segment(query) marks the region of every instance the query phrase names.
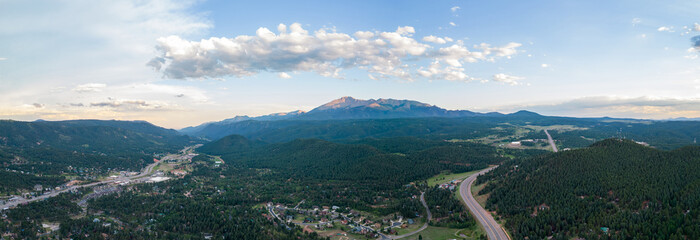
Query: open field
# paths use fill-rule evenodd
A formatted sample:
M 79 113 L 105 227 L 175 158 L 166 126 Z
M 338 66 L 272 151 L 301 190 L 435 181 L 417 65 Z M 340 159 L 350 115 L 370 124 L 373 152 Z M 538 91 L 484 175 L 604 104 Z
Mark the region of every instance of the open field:
M 478 239 L 479 233 L 474 232 L 473 230 L 467 229 L 455 229 L 440 227 L 429 226 L 428 228 L 421 232 L 412 236 L 403 239 L 412 240 L 417 240 L 421 235 L 423 240 L 436 240 L 459 239 L 464 239 L 469 240 L 474 239 Z M 464 236 L 460 235 L 464 233 Z
M 486 200 L 488 199 L 489 194 L 482 195 L 478 195 L 478 192 L 482 190 L 486 185 L 486 183 L 479 185 L 474 185 L 472 188 L 472 194 L 479 204 L 480 205 L 483 207 L 485 207 Z
M 528 128 L 537 131 L 542 131 L 546 129 L 548 130 L 565 131 L 584 130 L 588 130 L 588 128 L 574 126 L 572 125 L 555 125 L 545 126 L 529 125 L 525 125 L 524 128 Z
M 449 182 L 452 180 L 457 179 L 464 179 L 469 176 L 473 174 L 478 172 L 480 170 L 476 170 L 476 171 L 465 172 L 461 173 L 452 173 L 448 171 L 443 172 L 437 175 L 432 177 L 427 180 L 428 184 L 428 186 L 433 186 Z
M 422 218 L 414 218 L 415 222 L 416 223 L 408 225 L 408 227 L 403 229 L 401 228 L 396 228 L 398 235 L 401 235 L 409 233 L 414 231 L 417 230 L 423 226 L 425 222 L 425 218 L 421 217 Z

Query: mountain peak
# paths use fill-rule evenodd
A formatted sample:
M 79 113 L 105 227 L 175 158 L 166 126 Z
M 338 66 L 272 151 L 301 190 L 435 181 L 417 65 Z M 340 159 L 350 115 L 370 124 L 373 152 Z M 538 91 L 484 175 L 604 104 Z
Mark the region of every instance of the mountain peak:
M 349 96 L 345 96 L 327 103 L 316 108 L 309 112 L 315 112 L 333 110 L 345 109 L 349 109 L 359 107 L 373 108 L 378 109 L 382 108 L 389 109 L 394 109 L 401 108 L 410 109 L 416 107 L 427 107 L 425 108 L 434 107 L 432 105 L 416 101 L 410 100 L 400 100 L 388 98 L 371 99 L 367 100 L 357 99 Z
M 367 105 L 368 100 L 359 100 L 349 96 L 345 96 L 338 99 L 332 101 L 320 106 L 313 110 L 328 110 L 332 109 L 349 108 L 365 105 Z
M 533 112 L 525 110 L 521 110 L 514 113 L 509 114 L 509 115 L 514 116 L 541 116 L 540 114 Z

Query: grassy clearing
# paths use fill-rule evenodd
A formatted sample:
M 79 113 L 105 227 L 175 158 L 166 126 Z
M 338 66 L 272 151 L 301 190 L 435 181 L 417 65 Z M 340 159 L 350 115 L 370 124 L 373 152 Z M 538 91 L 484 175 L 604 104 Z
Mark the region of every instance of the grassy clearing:
M 254 209 L 258 209 L 263 208 L 267 205 L 264 203 L 261 203 L 257 204 L 252 207 Z
M 408 225 L 408 227 L 404 229 L 399 228 L 395 228 L 396 231 L 397 229 L 398 235 L 406 234 L 414 231 L 417 230 L 424 225 L 425 221 L 425 218 L 421 217 L 422 218 L 414 218 L 415 222 L 416 223 Z
M 472 194 L 477 202 L 478 202 L 478 204 L 485 208 L 485 205 L 487 200 L 490 195 L 490 193 L 482 195 L 478 195 L 478 192 L 482 190 L 486 185 L 489 182 L 478 185 L 476 185 L 472 186 Z M 498 223 L 500 225 L 504 227 L 505 223 L 504 219 L 492 213 L 492 214 Z M 480 235 L 482 233 L 485 234 L 483 230 L 484 229 L 479 228 L 480 232 L 481 231 Z M 506 234 L 511 235 L 507 228 L 506 230 Z
M 478 195 L 478 192 L 482 190 L 486 185 L 486 183 L 484 183 L 484 184 L 472 186 L 472 194 L 478 203 L 483 207 L 485 207 L 486 200 L 489 198 L 487 197 L 491 194 Z
M 522 126 L 536 131 L 550 130 L 565 131 L 584 130 L 588 130 L 588 128 L 574 126 L 572 125 L 554 125 L 546 126 L 528 125 Z
M 436 227 L 430 226 L 423 231 L 417 234 L 408 237 L 403 239 L 412 240 L 417 240 L 421 235 L 423 240 L 436 240 L 459 239 L 464 239 L 468 240 L 475 239 L 479 236 L 477 233 L 476 237 L 471 237 L 466 233 L 470 234 L 475 233 L 470 229 L 455 229 L 440 227 Z
M 477 170 L 475 171 L 460 173 L 452 173 L 448 171 L 445 171 L 439 174 L 428 179 L 428 186 L 433 186 L 449 182 L 452 180 L 459 179 L 464 179 L 471 175 L 480 171 L 481 170 Z
M 180 165 L 178 164 L 172 164 L 160 163 L 162 164 L 158 164 L 154 169 L 154 171 L 161 170 L 159 171 L 165 172 L 169 172 L 173 170 L 175 165 Z

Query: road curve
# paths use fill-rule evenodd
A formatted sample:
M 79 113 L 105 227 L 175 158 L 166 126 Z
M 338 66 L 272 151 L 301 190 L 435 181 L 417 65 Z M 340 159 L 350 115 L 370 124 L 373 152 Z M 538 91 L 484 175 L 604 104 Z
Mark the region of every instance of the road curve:
M 489 240 L 509 240 L 508 236 L 503 229 L 495 220 L 490 213 L 489 213 L 481 206 L 478 203 L 474 198 L 471 193 L 471 188 L 474 181 L 476 180 L 477 176 L 481 175 L 497 167 L 498 166 L 494 166 L 481 171 L 479 173 L 471 175 L 461 183 L 459 188 L 460 194 L 463 200 L 476 219 L 484 228 L 487 234 Z
M 546 134 L 548 138 L 548 140 L 550 144 L 551 145 L 554 152 L 558 152 L 558 150 L 551 136 L 546 129 L 544 131 Z
M 428 224 L 432 218 L 432 215 L 426 202 L 424 197 L 425 193 L 426 192 L 422 192 L 420 198 L 420 200 L 427 212 L 427 220 L 422 227 L 412 232 L 406 234 L 395 236 L 391 236 L 393 235 L 386 236 L 386 238 L 391 239 L 399 239 L 407 237 L 415 234 L 420 232 L 424 230 L 428 227 Z

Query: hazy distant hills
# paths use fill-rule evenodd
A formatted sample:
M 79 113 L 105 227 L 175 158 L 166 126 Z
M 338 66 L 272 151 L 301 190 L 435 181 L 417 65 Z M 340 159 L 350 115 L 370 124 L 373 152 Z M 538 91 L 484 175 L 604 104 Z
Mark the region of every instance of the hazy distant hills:
M 608 138 L 626 138 L 647 143 L 661 149 L 674 149 L 685 145 L 696 144 L 700 134 L 700 121 L 663 121 L 610 118 L 584 118 L 545 116 L 529 111 L 520 111 L 510 114 L 494 113 L 479 113 L 466 110 L 448 110 L 432 105 L 411 100 L 379 99 L 362 100 L 349 97 L 343 97 L 322 105 L 308 112 L 298 111 L 255 117 L 239 116 L 221 121 L 208 123 L 180 130 L 181 133 L 210 140 L 216 140 L 232 134 L 237 134 L 249 139 L 271 143 L 286 142 L 301 138 L 316 138 L 328 141 L 351 141 L 365 138 L 414 137 L 444 140 L 449 139 L 476 139 L 495 136 L 503 138 L 502 142 L 515 141 L 522 139 L 546 139 L 541 127 L 553 126 L 550 130 L 562 148 L 576 148 L 585 147 L 596 141 Z M 528 134 L 517 138 L 513 137 L 522 133 L 522 128 L 530 129 Z M 566 126 L 561 129 L 551 129 L 558 126 Z
M 461 117 L 489 115 L 487 114 L 477 113 L 465 110 L 448 110 L 432 105 L 410 100 L 382 99 L 376 99 L 362 100 L 349 97 L 342 97 L 314 109 L 304 114 L 300 114 L 296 119 L 315 120 L 344 119 L 374 119 L 397 118 L 437 117 Z M 500 113 L 490 113 L 493 114 L 500 115 Z
M 320 106 L 308 112 L 299 111 L 295 111 L 287 113 L 279 113 L 257 117 L 239 116 L 221 121 L 205 123 L 198 126 L 184 128 L 179 131 L 189 135 L 206 137 L 215 139 L 230 134 L 244 134 L 248 131 L 253 131 L 261 124 L 249 124 L 253 129 L 244 130 L 237 126 L 234 126 L 246 121 L 269 121 L 288 120 L 293 121 L 297 120 L 302 121 L 312 120 L 316 121 L 325 120 L 377 119 L 420 118 L 434 117 L 441 118 L 451 118 L 485 116 L 498 117 L 507 115 L 495 112 L 489 113 L 479 113 L 466 110 L 448 110 L 432 105 L 411 100 L 381 99 L 375 99 L 363 100 L 350 97 L 343 97 Z M 514 114 L 519 115 L 539 116 L 538 114 L 530 112 L 522 111 Z M 220 133 L 229 133 L 223 135 Z
M 147 153 L 172 151 L 193 143 L 191 138 L 171 129 L 165 129 L 144 121 L 86 120 L 56 121 L 44 121 L 28 122 L 0 120 L 0 146 L 23 148 L 51 148 L 89 153 L 121 154 L 129 152 L 140 152 Z

